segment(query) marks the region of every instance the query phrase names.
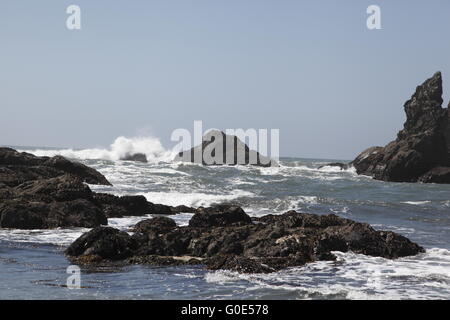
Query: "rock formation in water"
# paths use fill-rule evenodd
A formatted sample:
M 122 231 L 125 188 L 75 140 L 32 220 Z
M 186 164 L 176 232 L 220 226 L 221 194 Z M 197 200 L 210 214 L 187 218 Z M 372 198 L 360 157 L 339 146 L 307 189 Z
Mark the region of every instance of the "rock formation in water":
M 141 153 L 137 153 L 133 154 L 128 154 L 121 158 L 120 160 L 128 161 L 132 161 L 146 163 L 148 162 L 146 155 Z
M 341 218 L 335 215 L 316 215 L 290 211 L 280 215 L 268 215 L 252 219 L 240 207 L 229 205 L 221 205 L 199 210 L 191 219 L 188 226 L 177 226 L 174 220 L 167 217 L 158 217 L 142 221 L 135 226 L 133 235 L 108 227 L 97 227 L 84 234 L 71 244 L 65 252 L 70 261 L 79 264 L 107 264 L 114 263 L 164 265 L 201 264 L 210 269 L 227 269 L 242 272 L 272 272 L 288 267 L 299 266 L 319 260 L 336 260 L 332 251 L 352 251 L 356 253 L 393 259 L 425 252 L 423 248 L 400 235 L 389 231 L 377 231 L 367 224 Z
M 106 185 L 111 185 L 109 181 L 99 172 L 80 163 L 71 161 L 59 156 L 51 158 L 47 157 L 39 157 L 26 153 L 21 153 L 9 148 L 0 148 L 0 228 L 37 229 L 46 229 L 62 227 L 86 227 L 91 228 L 107 224 L 107 218 L 129 216 L 143 216 L 149 214 L 160 214 L 167 215 L 182 212 L 195 212 L 196 209 L 184 206 L 172 207 L 148 202 L 144 196 L 125 196 L 119 197 L 111 194 L 95 193 L 84 183 Z
M 207 165 L 235 165 L 239 164 L 260 166 L 264 167 L 277 166 L 276 161 L 262 155 L 256 151 L 252 150 L 236 136 L 228 135 L 221 131 L 215 130 L 211 130 L 202 137 L 202 144 L 188 150 L 180 152 L 175 158 L 174 161 L 192 162 Z
M 403 129 L 397 134 L 397 138 L 384 147 L 371 147 L 359 154 L 351 163 L 355 168 L 358 174 L 368 175 L 379 180 L 399 182 L 423 182 L 450 183 L 450 113 L 449 108 L 442 108 L 442 82 L 441 73 L 437 72 L 417 88 L 411 99 L 404 104 L 404 108 L 407 118 Z

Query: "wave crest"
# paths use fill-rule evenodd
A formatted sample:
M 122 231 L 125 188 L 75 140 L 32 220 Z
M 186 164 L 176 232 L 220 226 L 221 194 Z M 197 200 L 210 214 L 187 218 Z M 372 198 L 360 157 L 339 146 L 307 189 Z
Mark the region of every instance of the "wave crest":
M 72 149 L 46 150 L 41 149 L 28 151 L 38 156 L 51 156 L 60 155 L 69 158 L 85 160 L 102 160 L 117 161 L 129 155 L 140 153 L 146 155 L 148 162 L 154 163 L 161 162 L 171 162 L 175 156 L 175 151 L 165 149 L 158 138 L 150 137 L 137 137 L 129 138 L 120 136 L 111 144 L 110 149 L 95 148 L 78 150 Z

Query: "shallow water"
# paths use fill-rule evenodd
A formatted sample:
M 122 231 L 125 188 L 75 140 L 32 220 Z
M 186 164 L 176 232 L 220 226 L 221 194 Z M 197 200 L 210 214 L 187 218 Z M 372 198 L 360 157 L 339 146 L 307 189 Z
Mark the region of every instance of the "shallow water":
M 65 287 L 67 276 L 66 269 L 70 264 L 61 253 L 66 246 L 88 229 L 31 230 L 0 230 L 0 299 L 89 299 L 93 298 L 104 299 L 450 299 L 450 185 L 395 183 L 379 182 L 363 176 L 357 176 L 353 170 L 342 171 L 328 167 L 317 169 L 320 165 L 333 160 L 318 160 L 287 158 L 281 160 L 281 166 L 275 168 L 237 167 L 204 167 L 199 165 L 164 162 L 146 164 L 106 160 L 80 160 L 104 174 L 115 187 L 91 186 L 92 190 L 117 194 L 144 194 L 149 201 L 171 205 L 205 206 L 222 202 L 238 203 L 251 215 L 256 216 L 272 213 L 282 213 L 291 209 L 306 212 L 322 214 L 334 213 L 343 217 L 372 224 L 375 228 L 392 230 L 408 237 L 426 248 L 427 252 L 414 257 L 391 260 L 347 253 L 337 253 L 338 262 L 319 262 L 266 275 L 244 275 L 228 271 L 206 271 L 199 267 L 169 267 L 130 266 L 96 270 L 82 269 L 81 281 L 82 289 L 72 290 Z M 109 225 L 125 230 L 145 217 L 109 219 Z M 186 224 L 192 215 L 186 213 L 172 217 L 181 225 Z M 38 155 L 63 153 L 50 150 L 32 151 Z

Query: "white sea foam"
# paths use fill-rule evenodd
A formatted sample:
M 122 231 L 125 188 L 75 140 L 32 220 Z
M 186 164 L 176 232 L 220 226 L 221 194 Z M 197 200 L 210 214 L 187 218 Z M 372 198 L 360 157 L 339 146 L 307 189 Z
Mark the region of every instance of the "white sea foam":
M 256 183 L 251 181 L 247 181 L 241 178 L 232 178 L 234 179 L 229 179 L 230 182 L 234 185 L 256 185 Z
M 321 172 L 336 173 L 349 173 L 357 175 L 356 174 L 356 169 L 352 166 L 346 169 L 341 169 L 340 167 L 334 166 L 324 166 L 317 170 Z
M 58 245 L 68 245 L 71 243 L 85 232 L 89 231 L 91 229 L 83 228 L 75 228 L 65 229 L 59 228 L 57 229 L 38 229 L 30 230 L 8 229 L 0 229 L 0 240 L 12 241 L 16 242 L 29 243 L 51 244 Z
M 317 196 L 299 196 L 297 201 L 300 203 L 307 204 L 316 204 L 318 203 L 318 199 Z
M 229 271 L 218 271 L 206 273 L 205 279 L 208 283 L 229 284 L 245 281 L 249 283 L 246 290 L 251 291 L 263 289 L 284 290 L 299 298 L 307 298 L 333 296 L 350 299 L 448 299 L 450 292 L 450 250 L 435 248 L 427 250 L 425 254 L 393 260 L 351 253 L 333 252 L 338 257 L 336 262 L 321 261 L 309 264 L 302 267 L 292 268 L 271 274 L 241 274 Z
M 190 193 L 174 192 L 148 192 L 143 194 L 150 202 L 163 204 L 172 206 L 185 205 L 194 207 L 203 206 L 208 206 L 214 203 L 218 203 L 222 202 L 231 201 L 243 197 L 252 197 L 255 195 L 250 192 L 237 189 L 227 194 L 213 194 L 194 192 Z
M 315 167 L 311 167 L 301 163 L 298 163 L 294 166 L 288 166 L 281 164 L 277 167 L 259 168 L 260 175 L 263 176 L 274 176 L 272 177 L 280 176 L 288 178 L 295 177 L 297 176 L 312 179 L 326 181 L 332 181 L 351 178 L 352 179 L 356 178 L 357 176 L 355 168 L 351 167 L 342 171 L 339 167 L 327 166 L 320 168 Z M 239 169 L 244 170 L 243 167 Z
M 404 201 L 406 202 L 402 202 L 402 203 L 414 205 L 421 205 L 431 203 L 431 201 Z
M 150 137 L 139 137 L 127 138 L 122 136 L 115 139 L 115 141 L 111 144 L 110 149 L 95 148 L 78 150 L 72 149 L 50 150 L 44 150 L 42 149 L 27 151 L 38 156 L 52 156 L 59 155 L 71 158 L 85 160 L 89 159 L 98 160 L 103 160 L 116 161 L 128 155 L 139 153 L 145 154 L 149 163 L 163 162 L 171 162 L 175 155 L 174 151 L 168 150 L 165 149 L 158 138 Z
M 56 229 L 36 229 L 30 230 L 8 229 L 0 229 L 0 240 L 28 243 L 51 244 L 65 246 L 69 245 L 84 233 L 92 229 L 87 228 L 58 228 Z M 137 223 L 142 220 L 151 218 L 150 214 L 145 216 L 136 217 L 112 218 L 108 219 L 108 226 L 116 228 L 123 231 L 129 231 L 129 229 Z

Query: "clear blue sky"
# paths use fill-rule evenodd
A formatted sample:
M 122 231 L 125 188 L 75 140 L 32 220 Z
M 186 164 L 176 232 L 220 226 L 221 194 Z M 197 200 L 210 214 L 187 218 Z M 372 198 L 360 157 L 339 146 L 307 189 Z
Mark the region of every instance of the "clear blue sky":
M 372 145 L 383 145 L 394 138 L 404 121 L 403 103 L 410 97 L 416 86 L 439 69 L 443 72 L 445 107 L 448 103 L 450 88 L 450 1 L 372 0 L 325 1 L 249 0 L 108 1 L 104 0 L 41 1 L 1 0 L 0 5 L 0 145 L 52 146 L 77 148 L 107 146 L 119 135 L 132 136 L 145 132 L 161 138 L 164 146 L 171 147 L 170 134 L 176 128 L 192 128 L 194 120 L 203 120 L 205 128 L 279 128 L 281 156 L 294 156 L 351 159 L 359 152 Z M 66 7 L 71 4 L 80 5 L 82 12 L 82 31 L 66 30 Z M 366 7 L 371 4 L 380 5 L 382 12 L 382 30 L 369 31 L 366 27 Z

